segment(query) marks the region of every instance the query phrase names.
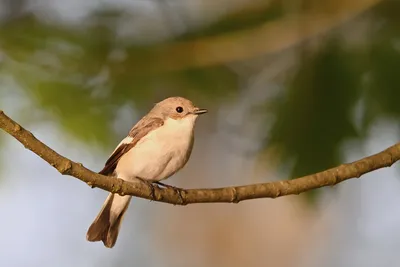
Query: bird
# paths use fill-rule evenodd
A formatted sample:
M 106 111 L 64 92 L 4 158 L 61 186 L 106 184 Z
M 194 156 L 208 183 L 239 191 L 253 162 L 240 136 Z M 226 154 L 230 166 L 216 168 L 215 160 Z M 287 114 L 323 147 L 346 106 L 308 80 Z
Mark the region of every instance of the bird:
M 207 113 L 207 109 L 198 108 L 188 99 L 181 97 L 169 97 L 155 104 L 149 112 L 133 126 L 126 137 L 120 142 L 106 162 L 103 169 L 98 173 L 107 176 L 117 177 L 129 182 L 134 182 L 140 179 L 166 186 L 160 182 L 170 177 L 183 168 L 188 161 L 191 154 L 194 142 L 194 128 L 199 115 Z M 127 210 L 132 197 L 128 195 L 122 196 L 110 192 L 100 211 L 88 229 L 86 237 L 90 242 L 102 241 L 105 247 L 113 248 L 117 240 L 122 220 Z

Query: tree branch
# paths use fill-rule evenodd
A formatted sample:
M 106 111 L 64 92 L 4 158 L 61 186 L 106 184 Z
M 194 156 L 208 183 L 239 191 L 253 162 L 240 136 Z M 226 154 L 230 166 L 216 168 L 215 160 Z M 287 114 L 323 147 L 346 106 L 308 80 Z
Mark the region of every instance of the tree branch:
M 400 142 L 394 145 L 381 152 L 351 163 L 345 164 L 314 174 L 291 180 L 232 187 L 219 188 L 213 189 L 183 189 L 163 188 L 138 180 L 138 183 L 130 183 L 118 178 L 104 176 L 93 172 L 86 168 L 80 163 L 74 162 L 60 155 L 37 139 L 32 133 L 26 130 L 6 115 L 0 109 L 0 127 L 5 131 L 14 137 L 27 148 L 39 156 L 64 175 L 69 175 L 77 178 L 91 186 L 100 188 L 110 192 L 122 195 L 130 195 L 155 201 L 181 205 L 196 203 L 215 203 L 219 202 L 236 203 L 244 200 L 260 198 L 274 198 L 287 195 L 298 194 L 314 189 L 326 186 L 332 186 L 349 179 L 359 177 L 366 173 L 385 167 L 389 167 L 394 163 L 400 160 Z
M 177 71 L 195 67 L 206 67 L 220 64 L 224 64 L 258 57 L 279 52 L 303 42 L 318 35 L 326 32 L 354 18 L 382 1 L 383 0 L 357 0 L 355 1 L 325 1 L 323 6 L 317 2 L 314 6 L 311 2 L 311 7 L 299 14 L 293 14 L 291 12 L 283 17 L 276 20 L 269 21 L 257 27 L 214 36 L 210 36 L 188 41 L 180 41 L 158 46 L 151 51 L 151 60 L 141 60 L 135 56 L 128 57 L 125 63 L 130 67 L 122 66 L 118 69 L 123 70 L 128 69 L 136 73 L 153 72 Z

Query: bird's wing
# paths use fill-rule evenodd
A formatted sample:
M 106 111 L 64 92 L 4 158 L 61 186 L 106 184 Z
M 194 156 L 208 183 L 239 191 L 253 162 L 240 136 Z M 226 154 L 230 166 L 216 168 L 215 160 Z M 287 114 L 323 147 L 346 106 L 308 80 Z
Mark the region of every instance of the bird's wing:
M 132 148 L 145 136 L 150 132 L 162 126 L 165 122 L 160 118 L 151 118 L 145 117 L 137 123 L 130 131 L 127 140 L 131 140 L 128 142 L 121 142 L 119 146 L 115 150 L 109 158 L 105 164 L 104 168 L 98 173 L 104 175 L 109 175 L 113 173 L 121 157 L 125 154 Z

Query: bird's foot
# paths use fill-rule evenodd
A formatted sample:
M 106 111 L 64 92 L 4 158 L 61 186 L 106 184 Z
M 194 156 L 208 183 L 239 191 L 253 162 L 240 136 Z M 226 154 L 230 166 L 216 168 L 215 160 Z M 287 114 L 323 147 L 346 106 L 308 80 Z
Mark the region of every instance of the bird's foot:
M 180 199 L 181 204 L 185 203 L 184 202 L 184 200 L 181 193 L 181 191 L 184 189 L 176 187 L 171 185 L 165 184 L 161 182 L 157 181 L 154 182 L 154 183 L 163 187 L 172 189 L 176 192 Z
M 150 191 L 150 196 L 151 200 L 155 200 L 155 191 L 153 183 L 152 183 L 145 179 L 139 177 L 135 177 L 138 179 L 142 182 L 147 185 Z
M 161 182 L 157 181 L 154 182 L 154 183 L 161 186 L 166 188 L 170 188 L 176 190 L 182 190 L 182 188 L 179 188 L 171 185 L 165 184 Z

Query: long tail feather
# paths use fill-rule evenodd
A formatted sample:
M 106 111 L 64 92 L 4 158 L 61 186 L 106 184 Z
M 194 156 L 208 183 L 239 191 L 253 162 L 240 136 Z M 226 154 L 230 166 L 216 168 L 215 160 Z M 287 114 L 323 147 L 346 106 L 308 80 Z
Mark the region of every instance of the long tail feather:
M 123 196 L 117 195 L 110 193 L 105 202 L 101 210 L 89 228 L 86 236 L 88 241 L 94 242 L 98 241 L 102 241 L 106 247 L 111 248 L 114 246 L 117 240 L 121 222 L 128 207 L 130 202 L 131 196 Z

